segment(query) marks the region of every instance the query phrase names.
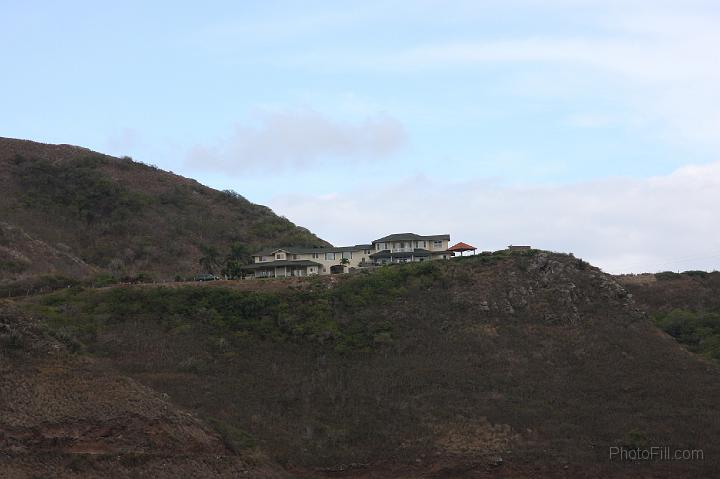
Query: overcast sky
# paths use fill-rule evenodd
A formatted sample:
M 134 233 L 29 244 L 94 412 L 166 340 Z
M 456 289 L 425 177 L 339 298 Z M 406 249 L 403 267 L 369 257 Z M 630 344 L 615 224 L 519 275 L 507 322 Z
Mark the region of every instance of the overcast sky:
M 495 1 L 223 2 L 53 2 L 0 0 L 0 136 L 78 145 L 151 163 L 220 189 L 234 189 L 252 201 L 262 203 L 335 244 L 362 243 L 393 232 L 443 233 L 487 251 L 513 243 L 576 254 L 612 273 L 720 268 L 720 1 L 507 0 Z

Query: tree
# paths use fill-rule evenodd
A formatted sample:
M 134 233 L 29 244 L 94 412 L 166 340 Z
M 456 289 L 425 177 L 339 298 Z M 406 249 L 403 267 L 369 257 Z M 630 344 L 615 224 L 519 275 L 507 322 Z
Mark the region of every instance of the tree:
M 347 258 L 342 258 L 340 262 L 340 264 L 344 265 L 348 265 L 350 262 L 351 261 Z
M 201 246 L 202 257 L 199 260 L 200 265 L 210 274 L 214 274 L 214 269 L 219 265 L 218 258 L 219 258 L 219 254 L 216 248 L 212 246 Z
M 223 274 L 230 278 L 237 278 L 241 277 L 242 271 L 242 266 L 251 262 L 251 256 L 250 252 L 245 244 L 238 242 L 232 244 L 229 254 L 226 256 L 224 268 L 222 270 Z
M 222 270 L 222 274 L 232 279 L 240 278 L 242 274 L 242 268 L 243 264 L 241 262 L 233 260 L 228 260 Z
M 236 261 L 245 264 L 249 263 L 251 258 L 251 254 L 246 245 L 242 243 L 238 242 L 234 242 L 231 246 L 230 252 L 227 257 L 225 261 Z

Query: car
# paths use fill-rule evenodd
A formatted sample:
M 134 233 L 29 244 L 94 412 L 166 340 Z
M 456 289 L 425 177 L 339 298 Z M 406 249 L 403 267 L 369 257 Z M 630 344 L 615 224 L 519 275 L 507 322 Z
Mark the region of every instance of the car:
M 201 274 L 194 277 L 195 281 L 210 281 L 217 280 L 220 278 L 216 276 L 211 274 Z

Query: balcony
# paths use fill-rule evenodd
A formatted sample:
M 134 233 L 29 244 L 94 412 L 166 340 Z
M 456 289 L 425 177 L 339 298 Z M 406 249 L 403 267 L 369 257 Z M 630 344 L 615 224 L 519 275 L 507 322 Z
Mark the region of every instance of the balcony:
M 410 247 L 405 247 L 401 248 L 393 248 L 389 251 L 392 253 L 393 253 L 414 252 L 414 248 Z

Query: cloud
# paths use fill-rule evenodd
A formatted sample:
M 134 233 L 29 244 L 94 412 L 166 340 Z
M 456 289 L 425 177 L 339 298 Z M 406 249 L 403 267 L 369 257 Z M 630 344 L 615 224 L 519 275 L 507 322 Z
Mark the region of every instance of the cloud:
M 720 54 L 714 46 L 720 44 L 720 12 L 712 2 L 560 2 L 548 6 L 542 14 L 571 18 L 573 27 L 563 31 L 550 21 L 544 32 L 541 21 L 531 33 L 516 32 L 486 33 L 481 28 L 476 36 L 439 38 L 402 47 L 359 51 L 350 56 L 341 50 L 315 50 L 295 58 L 296 62 L 330 67 L 419 75 L 431 70 L 460 75 L 466 74 L 469 68 L 494 68 L 507 70 L 506 84 L 514 84 L 518 95 L 536 97 L 563 95 L 567 98 L 610 98 L 624 104 L 633 116 L 654 119 L 655 136 L 680 145 L 717 153 L 720 149 Z M 528 8 L 541 2 L 517 1 L 518 6 Z
M 539 248 L 573 253 L 612 273 L 696 269 L 720 269 L 720 224 L 716 221 L 720 199 L 720 161 L 709 165 L 683 167 L 668 175 L 642 179 L 614 179 L 553 186 L 516 186 L 478 180 L 456 183 L 443 183 L 419 176 L 388 186 L 322 196 L 304 195 L 279 196 L 270 202 L 274 210 L 289 217 L 335 244 L 354 244 L 368 241 L 392 232 L 414 231 L 423 234 L 451 233 L 453 240 L 469 242 L 482 250 L 500 249 L 509 244 L 530 244 Z
M 406 132 L 404 126 L 397 120 L 386 114 L 380 114 L 366 118 L 359 122 L 343 122 L 334 120 L 312 109 L 297 109 L 284 111 L 263 112 L 256 115 L 254 125 L 238 125 L 232 135 L 212 145 L 198 145 L 191 149 L 187 160 L 188 166 L 206 169 L 214 169 L 230 174 L 243 174 L 251 170 L 280 171 L 305 169 L 325 162 L 377 161 L 400 150 L 406 144 Z
M 422 46 L 400 54 L 395 64 L 403 63 L 410 68 L 426 68 L 489 64 L 513 64 L 546 65 L 550 67 L 543 75 L 560 80 L 560 84 L 567 84 L 566 73 L 570 68 L 578 78 L 588 79 L 582 85 L 598 91 L 608 87 L 619 93 L 624 92 L 631 108 L 639 115 L 657 118 L 674 141 L 720 152 L 720 55 L 710 45 L 720 44 L 720 30 L 714 27 L 720 19 L 720 15 L 686 15 L 676 13 L 654 14 L 625 13 L 621 18 L 609 15 L 602 20 L 606 28 L 605 32 L 579 36 L 541 36 L 500 41 L 488 41 Z M 578 91 L 569 88 L 568 95 L 579 95 Z

